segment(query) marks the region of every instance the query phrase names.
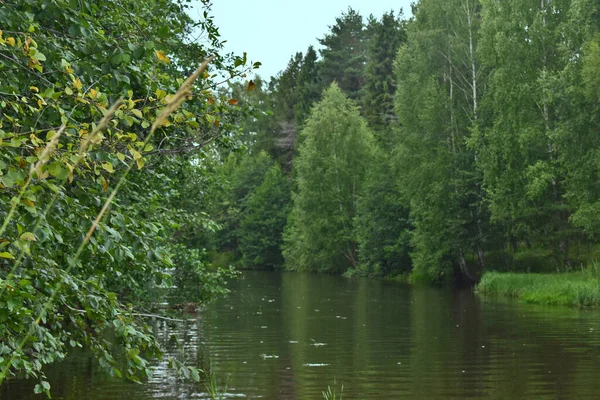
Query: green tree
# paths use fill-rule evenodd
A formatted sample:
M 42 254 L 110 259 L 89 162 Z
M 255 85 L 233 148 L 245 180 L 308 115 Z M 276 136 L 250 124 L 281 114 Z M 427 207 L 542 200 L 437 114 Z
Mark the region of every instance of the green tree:
M 211 185 L 207 200 L 209 213 L 219 227 L 218 231 L 213 235 L 215 250 L 219 252 L 227 252 L 232 254 L 235 260 L 239 260 L 242 256 L 239 252 L 240 225 L 248 206 L 248 201 L 257 187 L 261 185 L 266 174 L 273 165 L 273 161 L 266 152 L 261 152 L 255 155 L 237 155 L 232 153 L 222 165 L 217 165 L 215 169 L 215 180 Z
M 359 257 L 360 263 L 356 272 L 362 275 L 387 276 L 410 273 L 412 266 L 410 256 L 411 248 L 410 244 L 412 226 L 409 216 L 409 210 L 398 184 L 400 180 L 398 174 L 392 162 L 392 157 L 379 150 L 371 167 L 363 195 L 358 203 L 355 225 L 356 235 L 359 246 Z
M 365 70 L 364 99 L 363 113 L 371 128 L 374 129 L 378 138 L 383 130 L 396 118 L 394 111 L 394 97 L 396 86 L 393 64 L 400 45 L 406 41 L 406 34 L 401 20 L 402 12 L 397 18 L 392 11 L 384 14 L 380 21 L 375 21 L 373 28 L 373 34 L 368 44 L 367 62 Z
M 294 112 L 296 125 L 301 128 L 309 115 L 311 106 L 318 101 L 320 97 L 323 88 L 320 81 L 319 70 L 319 64 L 317 60 L 317 53 L 311 45 L 304 56 L 300 70 L 297 78 L 296 103 L 294 107 Z
M 230 131 L 235 120 L 232 103 L 211 97 L 216 83 L 199 75 L 182 85 L 185 73 L 196 70 L 199 62 L 223 47 L 211 17 L 200 23 L 189 17 L 186 3 L 171 0 L 50 2 L 38 0 L 3 3 L 0 27 L 0 164 L 0 384 L 15 375 L 37 378 L 36 392 L 49 391 L 49 383 L 45 381 L 44 366 L 64 358 L 75 347 L 89 347 L 108 374 L 138 380 L 150 374 L 146 357 L 162 355 L 142 314 L 147 310 L 145 293 L 171 284 L 178 267 L 173 259 L 187 260 L 194 251 L 182 233 L 200 225 L 206 218 L 182 199 L 181 192 L 195 185 L 184 178 L 201 172 L 206 148 L 228 146 L 222 130 Z M 193 274 L 199 296 L 207 300 L 224 291 L 219 275 L 203 265 L 184 264 Z M 236 77 L 247 71 L 244 57 L 216 57 L 212 60 L 211 69 L 221 68 Z M 188 38 L 195 29 L 205 30 L 207 43 L 190 43 Z M 189 368 L 177 363 L 186 374 L 191 374 Z M 109 334 L 114 343 L 104 340 Z M 121 97 L 122 102 L 110 108 Z
M 353 227 L 353 220 L 356 214 L 357 202 L 362 194 L 367 172 L 373 156 L 373 140 L 364 120 L 360 117 L 358 109 L 343 93 L 335 82 L 325 93 L 322 101 L 314 107 L 304 129 L 301 134 L 304 138 L 294 165 L 296 173 L 297 190 L 293 197 L 294 205 L 286 231 L 284 250 L 286 266 L 291 269 L 303 269 L 336 272 L 343 272 L 357 264 L 356 245 Z
M 401 127 L 396 158 L 405 200 L 409 202 L 411 215 L 415 228 L 412 242 L 414 249 L 412 256 L 414 267 L 413 278 L 431 281 L 451 279 L 455 270 L 475 280 L 467 265 L 466 255 L 472 252 L 477 254 L 479 269 L 484 267 L 483 253 L 487 232 L 481 179 L 475 166 L 476 153 L 465 145 L 478 123 L 478 104 L 481 97 L 481 69 L 477 57 L 477 25 L 480 9 L 477 2 L 458 0 L 454 1 L 422 0 L 413 9 L 414 19 L 408 26 L 408 44 L 401 47 L 396 64 L 398 88 L 396 94 L 396 109 Z
M 491 72 L 484 104 L 487 115 L 480 134 L 474 137 L 474 143 L 479 155 L 478 162 L 483 172 L 484 183 L 493 219 L 505 227 L 505 236 L 516 251 L 521 244 L 550 250 L 560 264 L 569 265 L 568 252 L 571 210 L 565 198 L 565 175 L 560 164 L 561 148 L 557 141 L 561 117 L 554 102 L 556 78 L 570 61 L 564 54 L 564 46 L 569 46 L 564 30 L 571 0 L 543 1 L 508 1 L 501 4 L 491 1 L 485 1 L 479 49 L 484 66 Z
M 366 62 L 366 44 L 363 17 L 356 11 L 351 8 L 336 19 L 336 24 L 330 27 L 330 32 L 318 41 L 324 48 L 320 50 L 322 60 L 319 70 L 323 84 L 327 88 L 334 80 L 349 98 L 355 100 L 359 100 L 360 90 L 364 83 L 364 66 Z
M 281 267 L 283 263 L 282 249 L 283 241 L 283 232 L 286 222 L 291 202 L 290 184 L 288 178 L 284 176 L 279 166 L 274 164 L 267 172 L 262 183 L 252 193 L 246 202 L 246 209 L 239 228 L 239 247 L 243 256 L 242 265 L 249 267 Z

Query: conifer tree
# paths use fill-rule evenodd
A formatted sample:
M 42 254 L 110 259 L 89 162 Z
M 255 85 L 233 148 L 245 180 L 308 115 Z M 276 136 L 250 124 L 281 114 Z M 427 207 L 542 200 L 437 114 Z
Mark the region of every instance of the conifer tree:
M 383 130 L 395 119 L 394 108 L 394 96 L 396 87 L 393 64 L 400 45 L 406 41 L 406 34 L 400 19 L 401 13 L 397 18 L 392 11 L 384 14 L 380 21 L 375 20 L 372 24 L 373 35 L 368 44 L 368 55 L 365 76 L 363 113 L 371 128 L 375 130 L 378 140 Z
M 294 112 L 296 125 L 301 128 L 309 114 L 311 106 L 318 101 L 323 88 L 321 84 L 318 71 L 319 64 L 317 60 L 317 54 L 312 45 L 309 47 L 302 61 L 302 65 L 298 74 L 296 85 L 296 103 L 294 107 Z
M 340 17 L 336 18 L 336 24 L 330 27 L 331 31 L 323 39 L 319 39 L 320 44 L 325 47 L 321 50 L 322 61 L 320 71 L 321 78 L 325 87 L 335 81 L 351 100 L 359 100 L 360 90 L 364 83 L 364 68 L 366 61 L 366 44 L 363 17 L 356 11 L 350 8 Z

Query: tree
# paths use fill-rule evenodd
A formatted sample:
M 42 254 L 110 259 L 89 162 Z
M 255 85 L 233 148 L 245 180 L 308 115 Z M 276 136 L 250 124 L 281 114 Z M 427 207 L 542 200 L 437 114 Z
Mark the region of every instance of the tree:
M 239 230 L 239 247 L 243 257 L 242 263 L 247 267 L 280 267 L 284 264 L 281 250 L 283 243 L 283 233 L 290 207 L 290 183 L 284 175 L 278 165 L 274 165 L 267 172 L 262 183 L 252 193 L 248 199 L 245 212 L 242 219 Z
M 363 112 L 372 129 L 374 129 L 378 138 L 395 118 L 394 109 L 394 97 L 396 86 L 393 64 L 400 45 L 406 41 L 406 34 L 400 18 L 402 14 L 396 17 L 392 11 L 384 14 L 380 21 L 375 21 L 373 29 L 373 35 L 368 44 L 367 62 L 365 71 L 364 98 Z
M 242 256 L 239 252 L 240 226 L 248 207 L 248 201 L 254 192 L 262 183 L 266 174 L 273 165 L 273 161 L 264 151 L 254 155 L 242 155 L 230 154 L 225 162 L 215 168 L 215 181 L 210 185 L 207 204 L 209 212 L 219 226 L 213 237 L 215 251 L 232 253 L 235 260 L 239 260 Z
M 410 256 L 412 250 L 410 245 L 412 225 L 409 216 L 408 203 L 404 200 L 399 184 L 399 176 L 392 162 L 392 157 L 388 156 L 383 150 L 378 150 L 365 185 L 364 195 L 359 199 L 355 224 L 355 228 L 357 240 L 359 247 L 359 258 L 360 262 L 356 272 L 362 275 L 373 276 L 388 276 L 400 274 L 408 274 L 412 267 Z
M 177 268 L 191 264 L 174 265 L 173 259 L 189 260 L 194 251 L 180 233 L 204 219 L 199 211 L 187 208 L 178 191 L 192 187 L 184 177 L 200 173 L 206 147 L 227 145 L 222 130 L 230 131 L 234 121 L 231 103 L 212 98 L 215 82 L 201 76 L 206 69 L 201 69 L 182 85 L 185 72 L 193 72 L 207 55 L 216 53 L 222 44 L 211 17 L 200 23 L 189 18 L 185 3 L 167 0 L 53 2 L 32 0 L 4 3 L 0 15 L 0 142 L 0 350 L 0 384 L 17 374 L 38 379 L 37 392 L 50 391 L 43 372 L 46 365 L 62 359 L 75 347 L 89 347 L 108 374 L 138 380 L 150 374 L 146 357 L 162 355 L 144 318 L 146 293 L 172 282 Z M 200 297 L 209 300 L 224 292 L 220 275 L 197 264 L 190 267 Z M 236 77 L 248 70 L 242 57 L 214 57 L 210 69 L 220 68 Z M 204 29 L 208 43 L 189 43 L 188 36 L 196 29 Z M 174 362 L 189 375 L 189 367 Z M 104 340 L 109 335 L 115 343 Z
M 319 65 L 317 61 L 317 54 L 313 47 L 309 46 L 308 50 L 304 56 L 300 70 L 297 78 L 296 103 L 294 107 L 295 122 L 298 127 L 303 127 L 304 123 L 310 112 L 312 105 L 318 101 L 320 97 L 323 88 L 320 81 L 319 70 Z
M 321 78 L 325 88 L 335 81 L 343 92 L 351 99 L 358 100 L 361 89 L 364 83 L 364 67 L 366 60 L 366 45 L 363 19 L 361 15 L 350 7 L 341 17 L 336 18 L 336 24 L 330 27 L 330 32 L 318 41 L 324 48 L 320 50 L 322 59 L 320 69 Z
M 414 249 L 412 256 L 414 267 L 413 278 L 431 281 L 451 279 L 457 269 L 464 276 L 475 279 L 467 266 L 466 255 L 472 251 L 477 254 L 479 269 L 484 267 L 483 253 L 487 232 L 481 179 L 475 166 L 476 153 L 465 145 L 478 123 L 478 101 L 481 96 L 481 71 L 476 55 L 477 19 L 478 3 L 467 0 L 446 2 L 435 0 L 423 0 L 416 5 L 413 11 L 415 18 L 408 26 L 408 43 L 401 47 L 396 64 L 397 88 L 396 97 L 396 110 L 401 127 L 397 152 L 395 158 L 400 174 L 405 201 L 409 202 L 411 215 L 415 228 L 412 242 Z
M 564 45 L 569 46 L 563 30 L 569 11 L 570 0 L 532 1 L 485 2 L 479 49 L 484 66 L 490 71 L 490 80 L 484 103 L 487 120 L 481 128 L 481 134 L 474 137 L 474 143 L 479 155 L 478 162 L 483 172 L 483 181 L 490 207 L 492 218 L 504 226 L 507 239 L 516 251 L 520 244 L 551 250 L 559 265 L 568 265 L 569 219 L 572 211 L 565 200 L 565 176 L 560 163 L 561 149 L 556 140 L 561 118 L 554 103 L 556 78 L 570 61 L 567 57 L 562 57 Z
M 353 220 L 356 214 L 357 202 L 362 194 L 368 168 L 372 161 L 373 149 L 373 140 L 364 120 L 360 117 L 358 109 L 342 92 L 339 86 L 334 83 L 326 91 L 322 101 L 314 107 L 304 129 L 301 134 L 304 138 L 294 165 L 297 178 L 297 190 L 292 197 L 294 203 L 283 248 L 287 268 L 342 272 L 357 264 L 356 245 L 353 228 Z

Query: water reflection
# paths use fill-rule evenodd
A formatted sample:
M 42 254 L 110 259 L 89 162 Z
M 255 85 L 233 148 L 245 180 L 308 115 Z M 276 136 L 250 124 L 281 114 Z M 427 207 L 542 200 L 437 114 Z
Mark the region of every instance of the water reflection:
M 380 281 L 356 280 L 314 274 L 249 272 L 231 285 L 232 296 L 209 307 L 193 321 L 174 325 L 162 322 L 156 326 L 158 336 L 170 354 L 183 356 L 191 364 L 211 367 L 218 382 L 226 388 L 227 396 L 269 399 L 318 399 L 329 384 L 337 393 L 344 386 L 344 399 L 501 399 L 524 398 L 549 399 L 594 399 L 600 392 L 600 383 L 596 377 L 600 371 L 600 316 L 599 312 L 543 307 L 477 298 L 468 290 L 417 288 Z M 209 398 L 205 384 L 183 384 L 163 363 L 157 364 L 154 378 L 141 386 L 105 378 L 86 354 L 78 354 L 49 370 L 54 399 L 127 400 Z M 0 389 L 2 400 L 34 399 L 31 382 L 14 381 Z

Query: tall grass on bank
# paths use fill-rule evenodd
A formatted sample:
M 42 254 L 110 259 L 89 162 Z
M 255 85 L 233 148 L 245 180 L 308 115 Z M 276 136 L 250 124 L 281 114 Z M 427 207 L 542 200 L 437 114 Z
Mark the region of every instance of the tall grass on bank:
M 583 307 L 595 307 L 600 306 L 600 264 L 594 263 L 584 270 L 576 272 L 551 274 L 519 273 L 505 273 L 491 272 L 485 273 L 476 288 L 476 292 L 483 295 L 499 295 L 518 299 L 531 303 L 551 305 L 561 305 Z

